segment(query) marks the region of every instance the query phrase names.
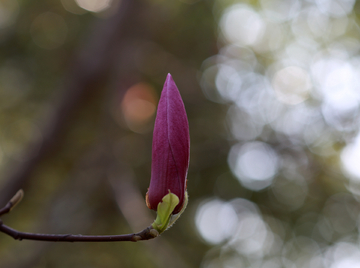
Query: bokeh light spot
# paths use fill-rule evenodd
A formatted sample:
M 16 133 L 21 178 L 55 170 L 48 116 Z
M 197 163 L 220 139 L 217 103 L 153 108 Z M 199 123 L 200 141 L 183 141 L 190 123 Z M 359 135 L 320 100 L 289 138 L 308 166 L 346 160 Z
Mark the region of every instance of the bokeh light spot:
M 105 10 L 111 6 L 112 0 L 75 0 L 79 7 L 80 7 L 91 12 L 100 12 Z
M 230 237 L 234 231 L 237 223 L 238 222 L 238 218 L 236 213 L 231 205 L 222 201 L 218 200 L 211 200 L 200 205 L 197 210 L 195 218 L 195 222 L 198 230 L 200 234 L 204 240 L 211 244 L 218 244 L 224 241 Z
M 243 145 L 238 144 L 233 146 L 229 154 L 229 163 L 231 168 L 233 172 L 242 184 L 246 187 L 253 190 L 260 190 L 270 185 L 274 176 L 275 176 L 278 170 L 278 157 L 275 151 L 271 147 L 266 144 L 262 142 L 250 142 Z
M 310 77 L 307 72 L 303 69 L 299 67 L 295 66 L 290 66 L 282 69 L 277 72 L 274 77 L 272 81 L 273 86 L 275 90 L 277 96 L 279 100 L 285 103 L 293 105 L 297 104 L 306 100 L 309 96 L 309 91 L 311 87 Z
M 319 10 L 332 16 L 336 17 L 340 17 L 345 16 L 351 12 L 355 3 L 355 0 L 316 0 L 317 8 L 318 6 Z
M 358 135 L 354 142 L 349 144 L 342 150 L 341 157 L 342 164 L 344 172 L 344 173 L 352 179 L 354 179 L 359 182 L 360 182 L 360 135 Z
M 262 35 L 265 25 L 260 15 L 251 8 L 245 5 L 237 4 L 230 7 L 224 14 L 220 24 L 223 33 L 228 41 L 232 43 L 236 43 L 242 45 L 252 45 L 256 43 Z
M 271 19 L 277 21 L 284 21 L 290 19 L 296 15 L 296 14 L 299 10 L 301 6 L 300 1 L 296 0 L 261 0 L 261 5 L 266 15 Z
M 335 268 L 356 268 L 359 266 L 360 258 L 360 251 L 358 245 L 347 242 L 338 242 L 330 248 L 325 252 L 326 260 L 325 258 L 325 263 L 326 267 Z
M 76 0 L 61 0 L 61 2 L 64 8 L 69 12 L 80 15 L 86 13 L 87 11 L 82 8 L 80 8 L 78 4 L 74 1 Z
M 153 117 L 155 113 L 157 100 L 155 92 L 153 88 L 147 84 L 143 83 L 138 83 L 128 89 L 124 96 L 120 107 L 115 108 L 115 117 L 119 123 L 123 120 L 120 118 L 124 118 L 128 128 L 135 132 L 142 133 L 148 129 L 148 124 Z

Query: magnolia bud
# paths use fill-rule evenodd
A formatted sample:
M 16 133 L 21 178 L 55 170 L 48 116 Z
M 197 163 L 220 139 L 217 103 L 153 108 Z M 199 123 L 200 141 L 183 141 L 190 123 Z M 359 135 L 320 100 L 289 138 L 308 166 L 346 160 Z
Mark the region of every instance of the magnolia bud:
M 186 180 L 188 170 L 189 162 L 190 142 L 188 120 L 183 102 L 177 87 L 170 74 L 168 74 L 163 89 L 158 106 L 153 135 L 152 154 L 152 165 L 150 185 L 146 197 L 147 204 L 150 209 L 157 210 L 158 204 L 162 202 L 163 197 L 170 193 L 177 195 L 179 202 L 171 214 L 177 214 L 182 208 L 185 202 Z

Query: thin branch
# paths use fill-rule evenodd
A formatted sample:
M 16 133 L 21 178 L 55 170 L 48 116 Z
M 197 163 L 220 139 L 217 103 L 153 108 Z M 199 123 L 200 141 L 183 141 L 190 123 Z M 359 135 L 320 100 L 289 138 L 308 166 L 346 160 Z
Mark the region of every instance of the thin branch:
M 12 237 L 17 240 L 35 240 L 39 241 L 62 242 L 112 242 L 127 241 L 136 242 L 142 240 L 147 240 L 152 239 L 158 236 L 158 232 L 150 226 L 142 231 L 137 233 L 121 235 L 84 235 L 62 234 L 47 234 L 33 233 L 21 232 L 14 229 L 6 225 L 0 220 L 0 231 Z
M 142 240 L 149 240 L 155 238 L 160 234 L 150 226 L 140 232 L 136 233 L 120 235 L 84 235 L 62 234 L 47 234 L 35 233 L 21 232 L 14 229 L 6 225 L 0 219 L 0 231 L 12 237 L 16 240 L 35 240 L 39 241 L 62 242 L 112 242 L 127 241 L 136 242 Z M 23 191 L 19 190 L 15 195 L 0 211 L 0 216 L 5 214 L 11 211 L 14 206 L 20 202 L 23 196 Z
M 10 202 L 9 202 L 1 209 L 0 210 L 0 216 L 9 212 L 13 206 L 14 205 Z

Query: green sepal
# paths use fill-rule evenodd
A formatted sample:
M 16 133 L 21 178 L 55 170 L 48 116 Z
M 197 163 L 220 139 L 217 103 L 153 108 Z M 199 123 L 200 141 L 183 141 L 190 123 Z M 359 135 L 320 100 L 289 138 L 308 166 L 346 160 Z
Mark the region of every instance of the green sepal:
M 183 206 L 180 212 L 176 214 L 172 215 L 171 216 L 170 221 L 168 225 L 168 228 L 170 228 L 177 220 L 182 214 L 186 208 L 188 203 L 188 195 L 187 191 L 185 191 L 185 195 L 184 202 Z
M 174 194 L 169 191 L 169 194 L 165 195 L 162 199 L 162 202 L 159 203 L 157 209 L 157 217 L 153 224 L 152 225 L 153 228 L 159 232 L 159 234 L 160 234 L 165 231 L 168 227 L 172 213 L 177 205 L 179 204 L 179 198 Z

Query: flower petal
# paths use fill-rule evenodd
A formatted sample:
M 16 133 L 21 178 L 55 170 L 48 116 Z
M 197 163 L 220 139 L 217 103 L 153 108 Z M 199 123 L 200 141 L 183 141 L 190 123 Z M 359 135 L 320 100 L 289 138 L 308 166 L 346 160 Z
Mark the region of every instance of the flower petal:
M 147 200 L 150 208 L 156 210 L 163 197 L 168 194 L 169 190 L 176 195 L 177 195 L 180 201 L 173 213 L 174 214 L 180 211 L 183 205 L 186 186 L 186 178 L 188 169 L 190 144 L 189 129 L 185 108 L 179 92 L 170 74 L 168 74 L 159 102 L 153 136 L 152 159 L 152 169 L 150 185 L 148 192 Z

